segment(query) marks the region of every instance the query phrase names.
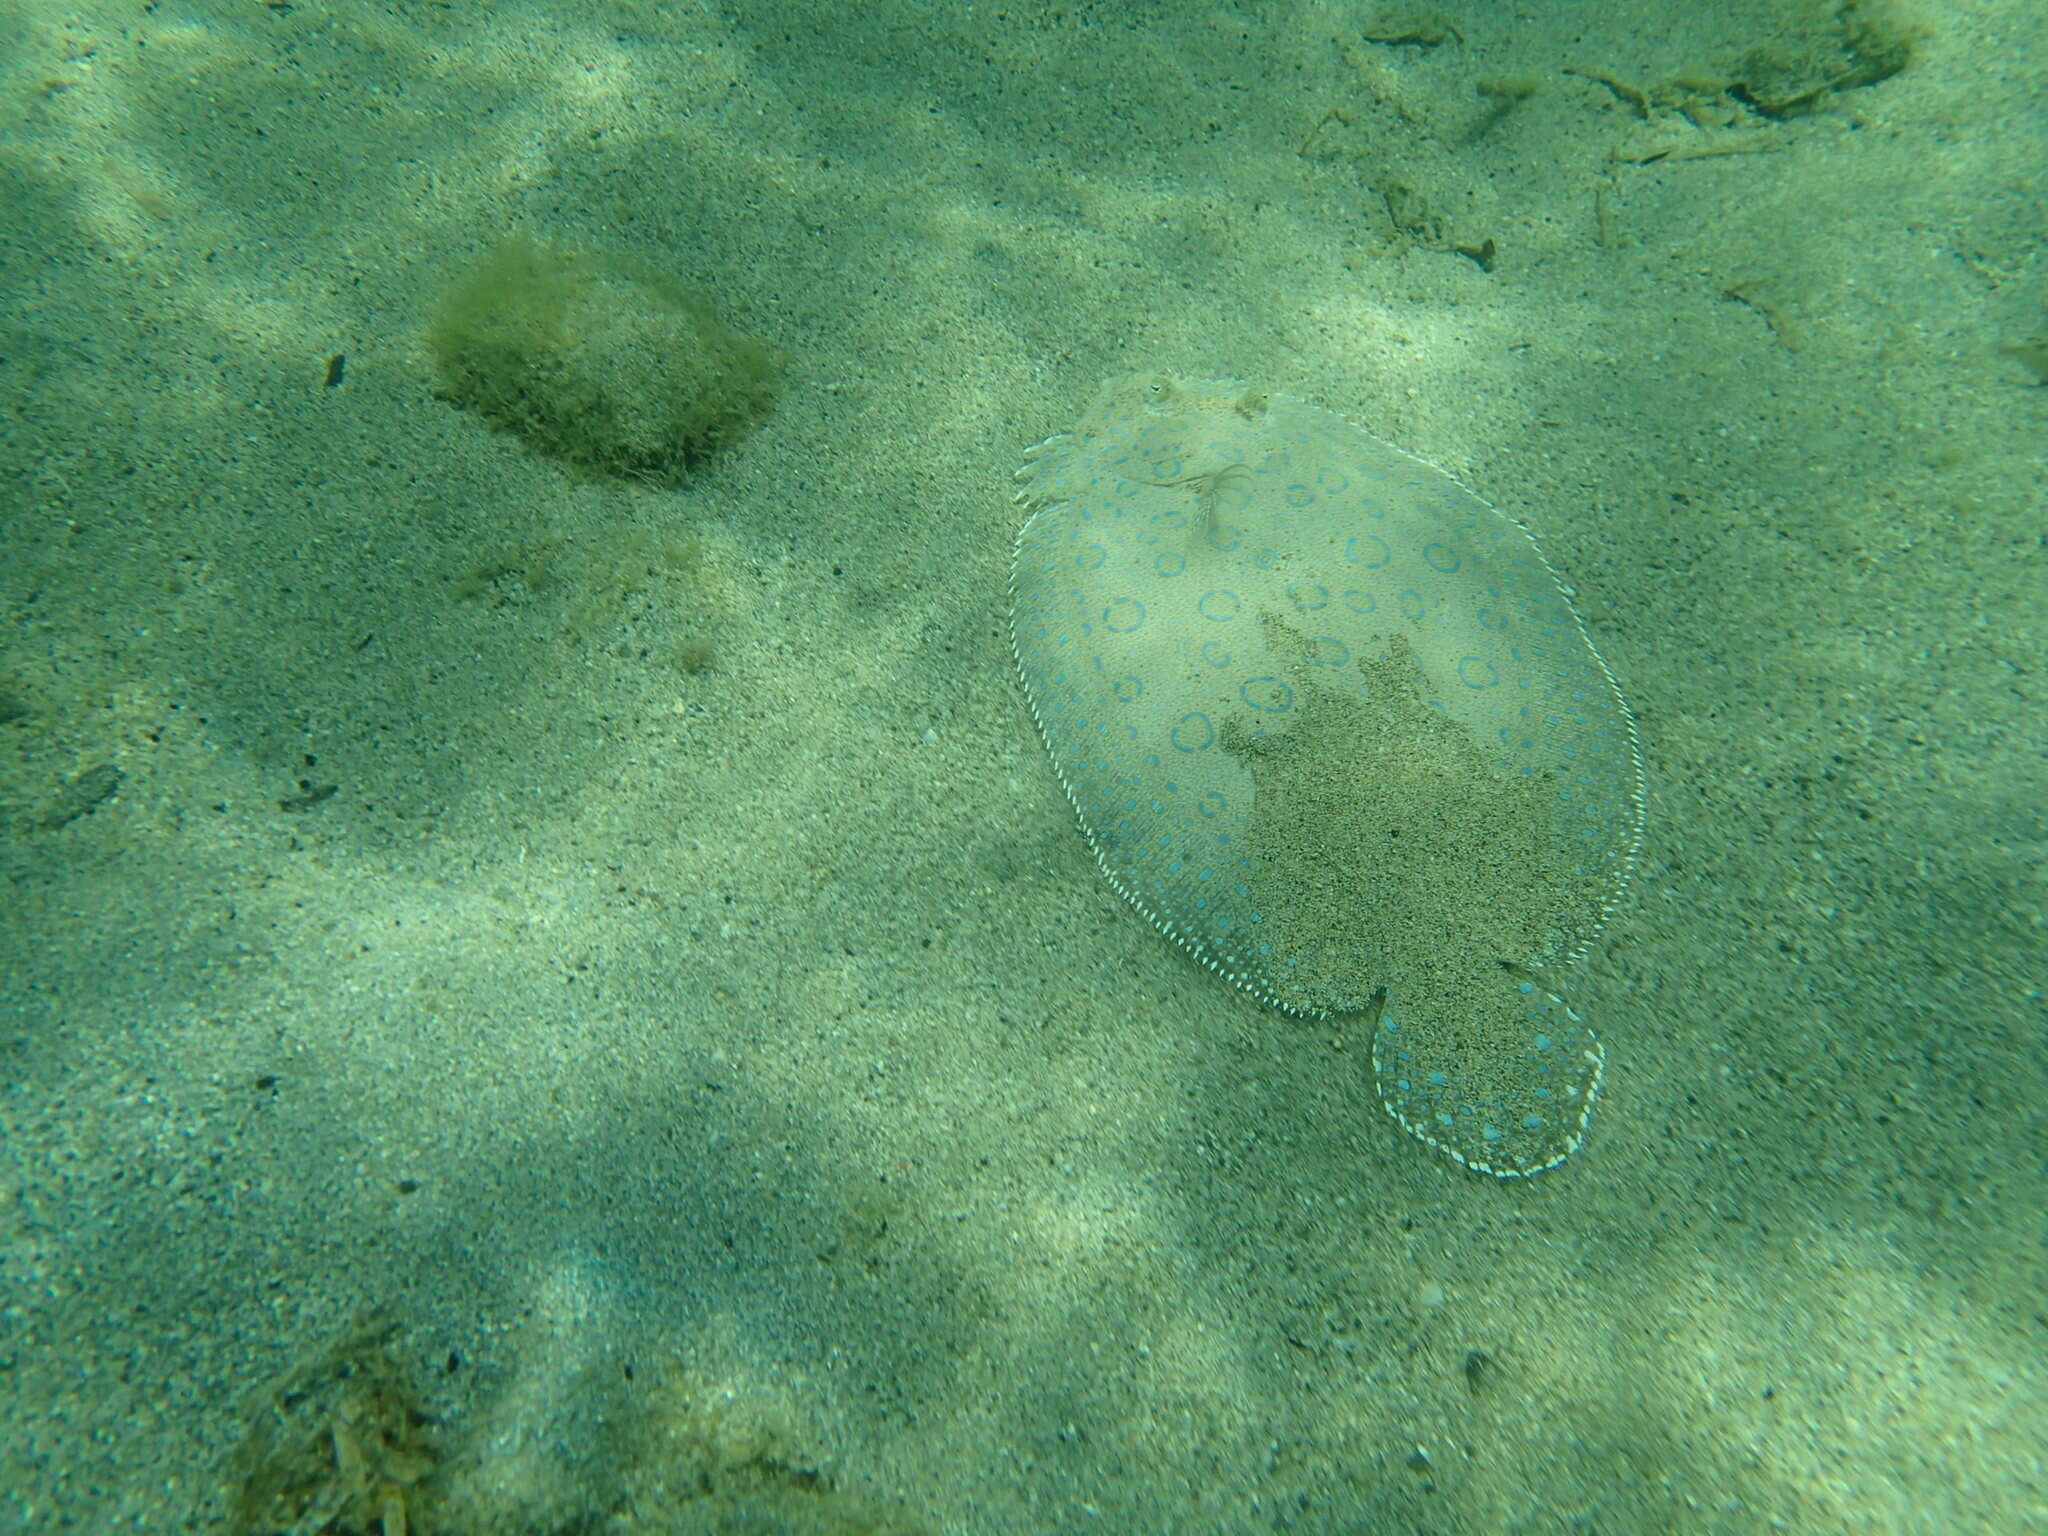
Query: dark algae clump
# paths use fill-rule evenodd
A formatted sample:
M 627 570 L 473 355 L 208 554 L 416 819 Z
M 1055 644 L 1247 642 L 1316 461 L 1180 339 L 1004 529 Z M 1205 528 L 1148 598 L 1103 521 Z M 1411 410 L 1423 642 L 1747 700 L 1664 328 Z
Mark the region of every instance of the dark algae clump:
M 442 298 L 426 337 L 448 397 L 548 453 L 592 472 L 673 484 L 708 453 L 745 435 L 771 408 L 782 359 L 773 348 L 728 329 L 717 317 L 708 297 L 627 257 L 556 250 L 518 235 L 501 243 Z
M 1920 30 L 1885 0 L 1825 0 L 1795 8 L 1782 32 L 1748 50 L 1736 64 L 1730 92 L 1766 117 L 1790 117 L 1817 110 L 1829 95 L 1878 83 L 1896 74 L 1909 63 Z
M 226 1536 L 263 1536 L 286 1531 L 325 1536 L 367 1531 L 400 1532 L 418 1524 L 420 1487 L 438 1468 L 441 1456 L 426 1434 L 428 1422 L 389 1350 L 397 1325 L 381 1313 L 363 1315 L 331 1348 L 303 1362 L 246 1404 L 247 1436 L 231 1464 L 232 1508 L 224 1527 Z
M 638 1372 L 612 1361 L 569 1377 L 539 1418 L 510 1433 L 502 1404 L 483 1402 L 431 1417 L 420 1390 L 421 1368 L 406 1363 L 397 1320 L 379 1310 L 362 1316 L 342 1338 L 248 1398 L 246 1438 L 230 1462 L 221 1536 L 680 1536 L 930 1536 L 910 1510 L 838 1489 L 832 1474 L 801 1453 L 772 1410 L 663 1364 Z M 462 1364 L 451 1353 L 444 1375 Z

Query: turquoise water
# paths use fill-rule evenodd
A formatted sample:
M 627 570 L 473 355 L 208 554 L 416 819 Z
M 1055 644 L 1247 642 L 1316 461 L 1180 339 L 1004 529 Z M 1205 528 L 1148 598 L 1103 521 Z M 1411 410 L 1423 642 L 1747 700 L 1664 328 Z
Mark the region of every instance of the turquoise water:
M 2041 169 L 2039 8 L 2002 0 L 1970 10 L 1452 8 L 1419 20 L 1348 7 L 11 7 L 0 21 L 0 318 L 0 813 L 0 1532 L 783 1528 L 963 1531 L 2017 1530 L 2040 1518 L 2040 908 Z M 1218 982 L 1103 883 L 1016 683 L 1007 634 L 1016 466 L 1129 371 L 1239 379 L 1369 428 L 1533 529 L 1642 724 L 1649 811 L 1638 875 L 1567 989 L 1606 1047 L 1598 1110 L 1569 1162 L 1503 1183 L 1427 1154 L 1384 1112 L 1367 1025 L 1286 1015 Z M 449 292 L 521 236 L 606 280 L 489 343 L 537 409 L 472 410 L 428 344 Z M 739 337 L 781 367 L 758 421 L 680 440 L 633 402 L 713 387 Z M 566 422 L 633 450 L 556 457 Z

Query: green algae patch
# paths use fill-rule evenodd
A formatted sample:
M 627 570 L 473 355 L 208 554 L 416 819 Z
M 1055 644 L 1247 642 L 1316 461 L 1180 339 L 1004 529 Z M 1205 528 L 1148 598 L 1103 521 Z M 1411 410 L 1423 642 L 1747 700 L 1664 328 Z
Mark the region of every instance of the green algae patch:
M 675 483 L 707 455 L 747 434 L 771 409 L 782 364 L 777 350 L 727 328 L 705 295 L 624 256 L 556 250 L 517 235 L 496 247 L 441 299 L 426 336 L 446 397 L 519 436 L 536 449 L 584 470 L 617 477 Z

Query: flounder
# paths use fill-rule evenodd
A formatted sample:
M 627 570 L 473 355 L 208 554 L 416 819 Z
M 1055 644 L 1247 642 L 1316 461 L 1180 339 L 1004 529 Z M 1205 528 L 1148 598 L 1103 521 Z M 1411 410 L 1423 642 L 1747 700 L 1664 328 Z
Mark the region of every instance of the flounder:
M 1447 475 L 1321 408 L 1226 381 L 1128 375 L 1105 384 L 1075 429 L 1031 449 L 1017 477 L 1024 522 L 1012 567 L 1012 646 L 1032 716 L 1104 875 L 1155 926 L 1224 980 L 1292 1014 L 1367 1020 L 1376 1086 L 1386 1109 L 1414 1136 L 1476 1171 L 1511 1178 L 1557 1166 L 1582 1143 L 1605 1065 L 1595 1032 L 1558 996 L 1556 976 L 1586 953 L 1628 885 L 1643 834 L 1645 781 L 1635 725 L 1618 685 L 1532 536 Z

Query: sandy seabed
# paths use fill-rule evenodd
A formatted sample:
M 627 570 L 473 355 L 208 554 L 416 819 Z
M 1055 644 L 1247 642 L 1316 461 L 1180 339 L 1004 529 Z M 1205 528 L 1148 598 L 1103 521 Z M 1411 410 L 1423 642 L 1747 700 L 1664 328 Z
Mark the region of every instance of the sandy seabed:
M 2041 767 L 2048 23 L 2031 3 L 1452 8 L 1407 25 L 1355 4 L 1187 6 L 87 4 L 0 14 L 0 865 L 0 1532 L 410 1529 L 1100 1531 L 2021 1531 L 2048 1524 Z M 1633 895 L 1571 986 L 1609 1046 L 1606 1088 L 1584 1151 L 1538 1180 L 1501 1185 L 1430 1156 L 1380 1111 L 1357 1034 L 1288 1019 L 1226 989 L 1150 931 L 1097 876 L 1012 681 L 1004 613 L 1015 465 L 1115 371 L 1239 376 L 1334 408 L 1444 468 L 1538 532 L 1642 719 L 1650 831 Z M 424 339 L 434 305 L 498 241 L 519 234 L 669 270 L 789 359 L 773 413 L 670 485 L 579 472 L 442 398 Z

